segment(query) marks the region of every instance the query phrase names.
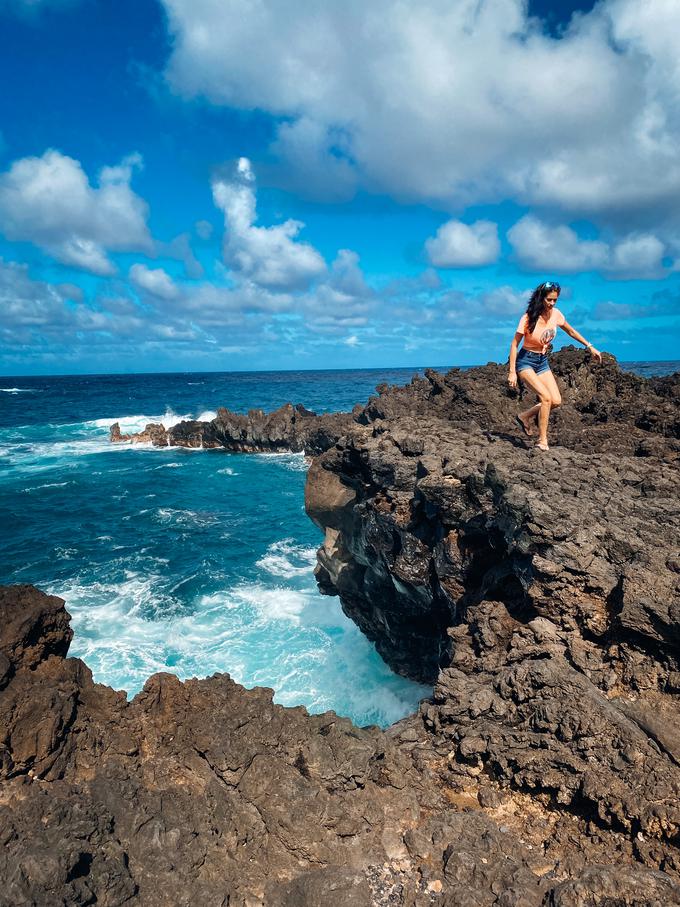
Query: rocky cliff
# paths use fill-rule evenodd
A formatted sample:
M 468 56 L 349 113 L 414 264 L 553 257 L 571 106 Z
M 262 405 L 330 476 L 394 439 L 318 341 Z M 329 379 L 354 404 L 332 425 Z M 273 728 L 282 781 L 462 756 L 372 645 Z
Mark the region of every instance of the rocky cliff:
M 591 837 L 590 859 L 602 859 L 601 845 L 612 861 L 634 860 L 677 875 L 680 822 L 680 486 L 678 470 L 680 395 L 679 376 L 649 382 L 621 372 L 610 358 L 601 369 L 591 369 L 582 354 L 570 350 L 555 359 L 565 399 L 552 433 L 558 444 L 548 453 L 528 449 L 511 425 L 516 411 L 503 385 L 504 369 L 495 365 L 470 372 L 428 373 L 405 388 L 383 388 L 356 419 L 360 426 L 312 463 L 307 488 L 307 511 L 326 532 L 316 572 L 322 591 L 340 595 L 345 610 L 364 630 L 395 670 L 418 679 L 435 681 L 434 698 L 421 707 L 419 738 L 440 755 L 440 781 L 451 789 L 473 785 L 483 802 L 497 803 L 498 791 L 512 791 L 545 808 L 544 822 L 571 815 Z
M 286 907 L 442 904 L 446 907 L 680 904 L 680 525 L 678 472 L 680 379 L 645 380 L 621 372 L 611 359 L 595 370 L 581 354 L 568 350 L 554 358 L 564 397 L 548 454 L 527 449 L 514 424 L 515 405 L 500 366 L 417 377 L 407 388 L 381 388 L 379 396 L 337 420 L 300 413 L 307 439 L 294 442 L 314 455 L 305 492 L 308 513 L 326 532 L 316 572 L 322 591 L 339 595 L 343 606 L 397 671 L 436 682 L 433 697 L 414 715 L 386 730 L 354 727 L 345 719 L 274 706 L 268 690 L 246 691 L 224 675 L 181 683 L 169 675 L 156 675 L 134 700 L 94 683 L 84 663 L 67 657 L 70 632 L 63 602 L 28 587 L 9 587 L 0 596 L 0 904 L 230 905 Z M 186 436 L 259 449 L 283 444 L 299 420 L 291 406 L 283 432 L 266 426 L 271 417 L 218 417 L 225 430 L 208 423 L 184 430 Z

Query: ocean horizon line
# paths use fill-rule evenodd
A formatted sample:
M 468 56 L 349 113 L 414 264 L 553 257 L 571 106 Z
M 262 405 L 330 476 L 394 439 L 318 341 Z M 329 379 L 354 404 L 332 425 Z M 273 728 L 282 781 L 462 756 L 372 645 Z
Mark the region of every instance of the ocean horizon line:
M 196 375 L 257 375 L 309 373 L 313 374 L 400 371 L 421 371 L 428 368 L 437 370 L 459 368 L 467 370 L 482 367 L 488 364 L 503 364 L 489 359 L 486 363 L 466 364 L 455 364 L 388 366 L 325 368 L 271 369 L 194 370 L 127 372 L 63 372 L 35 374 L 0 374 L 0 380 L 21 379 L 119 377 L 147 377 L 152 375 L 167 376 Z M 680 364 L 680 359 L 649 359 L 617 360 L 620 366 L 647 364 Z

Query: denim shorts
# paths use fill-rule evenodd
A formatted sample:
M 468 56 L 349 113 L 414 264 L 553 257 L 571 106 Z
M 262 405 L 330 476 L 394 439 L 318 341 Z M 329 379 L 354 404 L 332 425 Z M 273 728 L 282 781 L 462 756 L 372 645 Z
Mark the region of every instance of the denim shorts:
M 549 360 L 547 354 L 536 353 L 522 348 L 517 356 L 516 363 L 516 371 L 519 372 L 526 369 L 533 369 L 537 375 L 550 370 Z

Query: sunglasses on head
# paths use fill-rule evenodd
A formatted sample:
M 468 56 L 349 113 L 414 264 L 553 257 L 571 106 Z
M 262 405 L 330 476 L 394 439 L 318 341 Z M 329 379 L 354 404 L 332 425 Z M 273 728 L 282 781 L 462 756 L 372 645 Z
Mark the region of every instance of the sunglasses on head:
M 560 284 L 556 282 L 551 281 L 547 281 L 542 284 L 542 288 L 548 291 L 555 290 L 559 293 L 561 290 Z

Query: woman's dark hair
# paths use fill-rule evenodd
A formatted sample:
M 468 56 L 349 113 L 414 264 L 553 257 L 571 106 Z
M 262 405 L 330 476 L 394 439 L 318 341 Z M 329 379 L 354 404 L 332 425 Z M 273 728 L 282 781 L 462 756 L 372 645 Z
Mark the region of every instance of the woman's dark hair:
M 527 318 L 527 333 L 532 333 L 536 326 L 537 321 L 543 310 L 544 304 L 544 300 L 549 292 L 556 291 L 559 297 L 561 290 L 560 284 L 551 281 L 547 281 L 536 287 L 532 294 L 526 310 Z

